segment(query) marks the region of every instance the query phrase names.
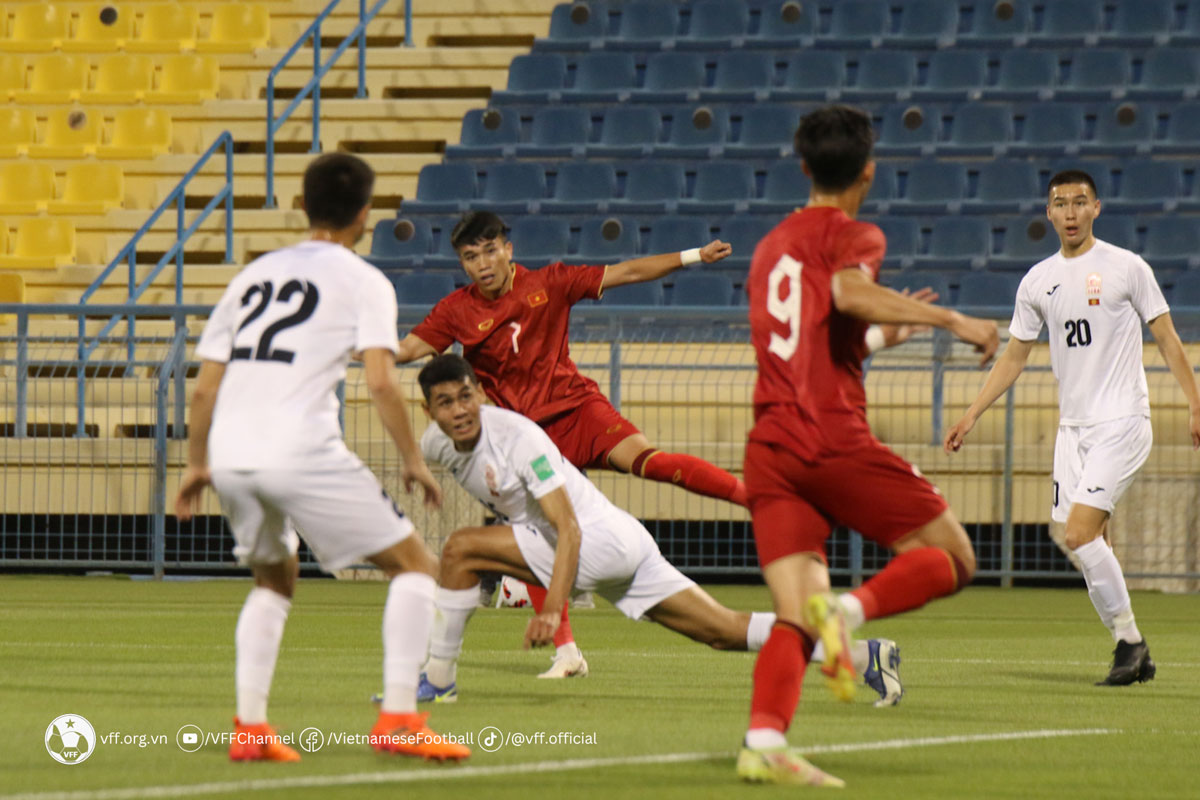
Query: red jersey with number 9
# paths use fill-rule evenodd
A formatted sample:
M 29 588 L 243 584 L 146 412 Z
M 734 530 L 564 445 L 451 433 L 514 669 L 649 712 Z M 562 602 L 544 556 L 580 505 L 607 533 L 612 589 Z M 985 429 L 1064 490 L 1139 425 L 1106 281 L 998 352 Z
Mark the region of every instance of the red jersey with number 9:
M 817 207 L 794 212 L 773 229 L 756 247 L 746 285 L 750 309 L 751 336 L 759 369 L 754 395 L 755 424 L 749 440 L 786 447 L 806 461 L 814 461 L 873 439 L 867 422 L 862 363 L 868 352 L 863 339 L 868 324 L 839 312 L 833 304 L 831 281 L 835 272 L 847 268 L 860 268 L 876 281 L 887 244 L 878 226 L 852 220 L 838 208 Z
M 560 262 L 532 271 L 516 263 L 510 291 L 494 300 L 486 299 L 474 284 L 459 289 L 442 299 L 411 332 L 440 353 L 456 340 L 463 345 L 463 356 L 472 366 L 486 394 L 495 404 L 518 412 L 540 423 L 579 406 L 583 399 L 601 394 L 596 382 L 581 375 L 569 355 L 568 334 L 570 307 L 584 298 L 600 299 L 606 266 L 567 266 Z

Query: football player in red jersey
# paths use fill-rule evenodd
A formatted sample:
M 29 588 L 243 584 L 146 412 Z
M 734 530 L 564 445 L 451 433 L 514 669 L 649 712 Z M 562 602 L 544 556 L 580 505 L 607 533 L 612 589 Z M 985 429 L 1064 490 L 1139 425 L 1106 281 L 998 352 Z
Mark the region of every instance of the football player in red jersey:
M 799 700 L 802 676 L 818 639 L 825 649 L 823 670 L 838 698 L 849 700 L 854 691 L 854 669 L 849 657 L 848 632 L 867 620 L 907 611 L 963 588 L 975 571 L 975 556 L 970 540 L 936 488 L 919 471 L 879 442 L 868 429 L 862 361 L 868 351 L 863 339 L 868 323 L 935 325 L 976 346 L 987 363 L 998 348 L 997 325 L 908 297 L 876 284 L 885 249 L 885 238 L 877 226 L 853 220 L 874 179 L 871 118 L 857 109 L 836 105 L 807 114 L 797 129 L 794 146 L 813 185 L 807 205 L 781 222 L 756 246 L 747 283 L 751 337 L 759 369 L 754 396 L 755 425 L 749 436 L 744 471 L 759 557 L 778 619 L 756 663 L 749 729 L 736 768 L 744 780 L 843 786 L 843 782 L 808 763 L 784 738 Z M 836 599 L 831 593 L 824 546 L 834 524 L 845 524 L 896 553 L 887 567 L 857 589 Z
M 497 405 L 524 414 L 542 427 L 569 462 L 579 468 L 613 469 L 653 480 L 674 483 L 696 493 L 746 505 L 745 487 L 734 475 L 694 456 L 655 449 L 642 432 L 613 407 L 594 381 L 580 374 L 568 351 L 569 308 L 584 298 L 600 299 L 605 289 L 626 284 L 656 280 L 687 264 L 717 262 L 732 253 L 730 245 L 717 239 L 697 249 L 642 257 L 607 266 L 571 266 L 558 262 L 533 271 L 513 262 L 513 247 L 503 220 L 493 212 L 480 211 L 467 213 L 452 231 L 451 241 L 472 283 L 446 296 L 401 342 L 397 362 L 404 363 L 441 352 L 458 340 L 486 395 Z M 586 673 L 586 663 L 575 646 L 565 607 L 556 640 L 556 663 L 542 676 L 559 677 Z M 530 585 L 531 600 L 540 614 L 545 598 L 545 588 Z

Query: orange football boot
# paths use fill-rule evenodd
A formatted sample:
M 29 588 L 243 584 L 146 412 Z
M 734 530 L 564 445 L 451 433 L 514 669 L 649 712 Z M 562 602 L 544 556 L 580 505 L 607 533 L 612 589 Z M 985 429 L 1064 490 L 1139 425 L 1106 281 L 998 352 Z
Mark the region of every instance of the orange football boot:
M 471 750 L 464 745 L 454 742 L 430 729 L 426 724 L 429 712 L 390 713 L 381 712 L 371 732 L 371 744 L 376 751 L 415 756 L 430 760 L 461 760 L 470 756 Z
M 230 746 L 229 756 L 232 761 L 262 761 L 297 762 L 301 760 L 300 754 L 294 749 L 280 741 L 278 735 L 268 723 L 244 725 L 235 717 L 235 734 Z

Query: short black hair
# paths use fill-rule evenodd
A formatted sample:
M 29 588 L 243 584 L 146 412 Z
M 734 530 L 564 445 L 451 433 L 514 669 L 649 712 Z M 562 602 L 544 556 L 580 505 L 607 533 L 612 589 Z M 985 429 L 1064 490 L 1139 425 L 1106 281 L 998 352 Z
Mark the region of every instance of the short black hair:
M 461 247 L 475 244 L 502 236 L 507 237 L 510 229 L 497 214 L 487 211 L 471 211 L 464 214 L 452 230 L 450 241 L 452 246 L 456 251 Z
M 458 383 L 466 379 L 473 385 L 478 385 L 478 379 L 471 365 L 461 356 L 451 353 L 447 353 L 433 357 L 420 371 L 418 375 L 418 381 L 427 404 L 430 402 L 432 389 L 437 385 L 448 382 Z
M 308 217 L 310 226 L 338 230 L 348 227 L 359 213 L 370 203 L 375 179 L 374 171 L 365 161 L 351 154 L 336 152 L 320 156 L 309 164 L 305 171 L 303 182 L 304 209 Z
M 794 136 L 794 150 L 808 166 L 814 183 L 820 188 L 832 191 L 842 191 L 854 184 L 870 159 L 875 137 L 870 116 L 861 110 L 846 105 L 832 105 L 811 112 L 802 118 Z
M 1047 187 L 1048 198 L 1053 188 L 1060 185 L 1081 183 L 1087 185 L 1091 190 L 1093 198 L 1098 198 L 1098 194 L 1095 182 L 1089 173 L 1078 169 L 1070 169 L 1061 171 L 1055 174 L 1050 180 Z

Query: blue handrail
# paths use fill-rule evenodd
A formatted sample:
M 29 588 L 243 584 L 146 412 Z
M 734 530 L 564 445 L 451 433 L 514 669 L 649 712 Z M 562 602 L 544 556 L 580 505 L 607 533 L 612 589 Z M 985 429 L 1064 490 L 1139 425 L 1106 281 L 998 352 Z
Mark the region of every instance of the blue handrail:
M 366 28 L 389 0 L 379 0 L 368 12 L 365 0 L 359 0 L 359 22 L 324 64 L 321 63 L 321 24 L 342 0 L 333 0 L 305 30 L 269 73 L 266 88 L 266 194 L 264 208 L 275 209 L 274 180 L 275 135 L 300 104 L 311 95 L 312 99 L 312 134 L 311 153 L 320 153 L 320 82 L 353 41 L 358 41 L 358 77 L 357 98 L 366 98 L 365 74 L 366 66 Z M 275 79 L 300 48 L 311 39 L 313 54 L 313 74 L 277 119 L 274 113 Z M 405 46 L 411 47 L 411 1 L 405 0 Z

